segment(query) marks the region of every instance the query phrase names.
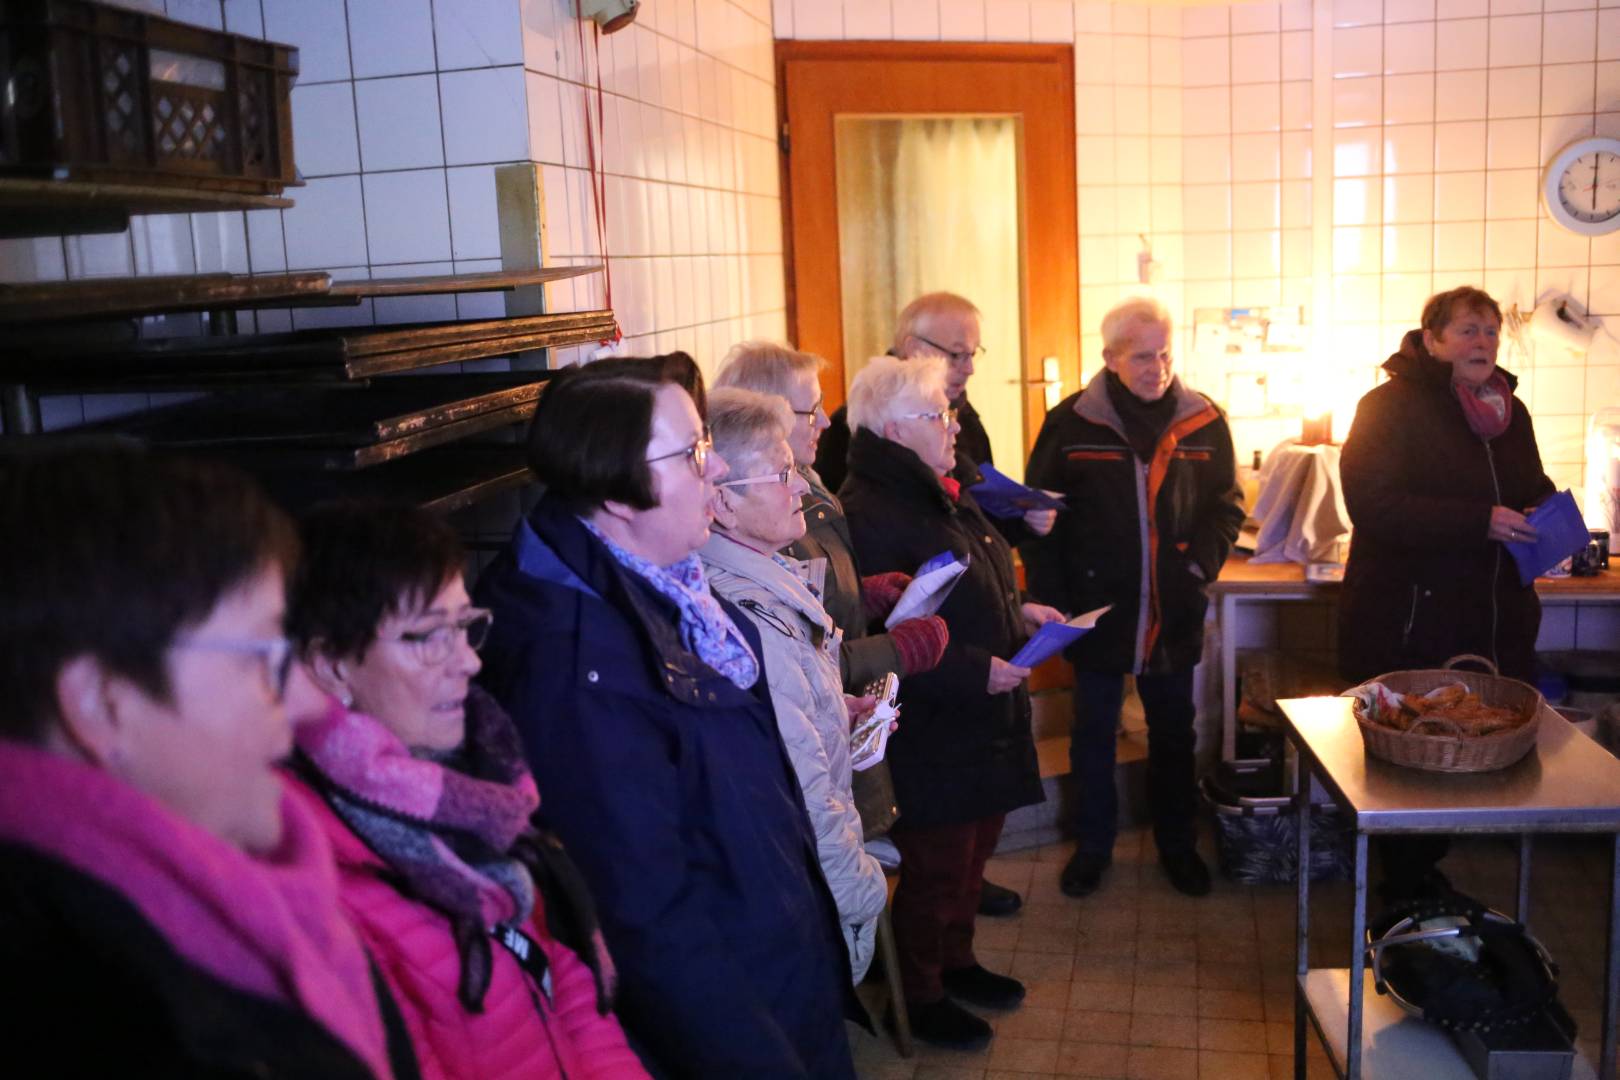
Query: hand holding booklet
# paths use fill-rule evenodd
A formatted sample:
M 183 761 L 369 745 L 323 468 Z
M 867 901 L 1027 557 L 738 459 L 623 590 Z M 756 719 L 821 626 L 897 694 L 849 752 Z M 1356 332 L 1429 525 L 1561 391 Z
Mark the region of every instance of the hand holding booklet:
M 1009 662 L 1018 667 L 1032 668 L 1060 652 L 1093 628 L 1098 620 L 1112 608 L 1111 604 L 1082 614 L 1066 621 L 1053 621 L 1042 625 Z
M 1589 539 L 1587 527 L 1570 491 L 1564 490 L 1546 499 L 1526 515 L 1527 522 L 1537 530 L 1538 538 L 1535 542 L 1509 542 L 1505 545 L 1515 561 L 1523 585 L 1529 586 L 1536 578 L 1586 546 Z
M 936 613 L 943 604 L 959 578 L 967 569 L 969 559 L 965 555 L 960 559 L 950 551 L 945 551 L 922 564 L 915 573 L 910 584 L 904 591 L 885 621 L 885 629 L 891 629 L 899 622 Z
M 1018 483 L 986 463 L 979 467 L 983 478 L 981 482 L 968 488 L 981 508 L 989 515 L 1000 518 L 1018 518 L 1031 509 L 1065 509 L 1064 501 L 1050 493 Z

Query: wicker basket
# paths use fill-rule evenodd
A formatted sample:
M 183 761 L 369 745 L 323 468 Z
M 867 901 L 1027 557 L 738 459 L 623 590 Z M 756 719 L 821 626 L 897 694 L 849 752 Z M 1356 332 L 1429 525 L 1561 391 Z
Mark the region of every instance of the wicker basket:
M 1503 769 L 1524 757 L 1535 744 L 1545 701 L 1540 692 L 1525 683 L 1495 674 L 1495 666 L 1481 656 L 1454 656 L 1443 668 L 1394 672 L 1372 679 L 1401 694 L 1422 694 L 1448 684 L 1461 682 L 1487 705 L 1514 709 L 1529 718 L 1514 729 L 1468 738 L 1442 718 L 1420 718 L 1409 731 L 1397 731 L 1367 720 L 1358 701 L 1352 708 L 1368 752 L 1387 762 L 1429 771 L 1467 773 Z M 1492 669 L 1489 674 L 1452 669 L 1454 664 L 1474 660 Z

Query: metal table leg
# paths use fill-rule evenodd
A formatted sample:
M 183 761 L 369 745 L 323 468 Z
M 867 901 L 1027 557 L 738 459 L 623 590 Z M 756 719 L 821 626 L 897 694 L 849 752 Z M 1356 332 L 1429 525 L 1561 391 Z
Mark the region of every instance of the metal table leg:
M 1515 916 L 1520 925 L 1529 926 L 1530 882 L 1530 876 L 1533 835 L 1528 833 L 1519 834 L 1519 848 Z
M 1301 982 L 1309 967 L 1308 943 L 1310 875 L 1310 774 L 1303 755 L 1296 751 L 1294 777 L 1294 805 L 1297 827 L 1296 898 L 1296 962 L 1294 1036 L 1294 1080 L 1306 1080 L 1307 1061 L 1306 1000 Z
M 1367 892 L 1368 835 L 1358 827 L 1355 838 L 1354 873 L 1354 894 L 1351 925 L 1351 943 L 1348 986 L 1349 994 L 1345 1072 L 1346 1080 L 1359 1080 L 1362 1048 L 1363 1004 L 1363 991 L 1365 971 L 1365 927 Z
M 1222 761 L 1234 760 L 1236 753 L 1237 717 L 1238 706 L 1236 683 L 1236 647 L 1235 632 L 1237 597 L 1234 593 L 1226 592 L 1221 596 L 1219 638 L 1221 666 L 1222 725 Z
M 1615 1080 L 1617 1067 L 1617 1022 L 1620 1018 L 1620 833 L 1612 837 L 1611 878 L 1604 1008 L 1601 1049 L 1602 1058 L 1597 1070 L 1600 1080 Z

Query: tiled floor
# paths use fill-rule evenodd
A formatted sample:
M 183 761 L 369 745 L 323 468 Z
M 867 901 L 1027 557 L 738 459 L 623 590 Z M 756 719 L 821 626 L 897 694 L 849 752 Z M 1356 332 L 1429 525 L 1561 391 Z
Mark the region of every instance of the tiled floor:
M 987 876 L 1024 894 L 1024 909 L 1011 919 L 979 919 L 976 944 L 983 965 L 1024 979 L 1029 995 L 1021 1009 L 1003 1014 L 985 1013 L 997 1032 L 988 1050 L 970 1054 L 919 1046 L 912 1060 L 900 1059 L 890 1037 L 849 1028 L 859 1074 L 867 1080 L 1005 1080 L 1033 1075 L 1154 1080 L 1279 1080 L 1291 1078 L 1295 904 L 1292 886 L 1244 887 L 1218 877 L 1213 895 L 1195 900 L 1173 892 L 1161 872 L 1148 831 L 1138 828 L 1122 835 L 1102 890 L 1081 901 L 1062 896 L 1056 880 L 1070 846 L 1054 845 L 995 859 Z M 1584 1053 L 1596 1061 L 1610 847 L 1590 838 L 1543 838 L 1536 847 L 1531 926 L 1561 966 L 1561 996 L 1580 1024 Z M 1517 847 L 1501 839 L 1459 840 L 1442 866 L 1459 888 L 1511 912 Z M 1313 887 L 1311 963 L 1341 965 L 1348 955 L 1350 888 L 1338 882 Z M 1314 1078 L 1334 1075 L 1312 1038 L 1309 1075 Z

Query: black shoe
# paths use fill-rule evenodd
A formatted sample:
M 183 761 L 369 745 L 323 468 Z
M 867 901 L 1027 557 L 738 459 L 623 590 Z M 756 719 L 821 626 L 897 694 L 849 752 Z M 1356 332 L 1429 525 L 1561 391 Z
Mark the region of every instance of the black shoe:
M 1025 998 L 1025 986 L 1016 979 L 990 972 L 976 963 L 973 967 L 943 971 L 942 981 L 948 994 L 969 1004 L 987 1008 L 1006 1009 L 1017 1006 Z
M 994 1031 L 986 1021 L 963 1008 L 946 996 L 937 1002 L 908 1006 L 907 1013 L 912 1033 L 918 1040 L 943 1048 L 967 1051 L 982 1049 L 990 1043 Z M 892 1011 L 885 1019 L 885 1028 L 894 1029 Z
M 1173 887 L 1178 891 L 1189 896 L 1200 897 L 1210 894 L 1212 886 L 1211 875 L 1205 863 L 1194 849 L 1189 848 L 1185 850 L 1161 853 L 1160 861 Z
M 1076 851 L 1063 869 L 1060 879 L 1060 889 L 1066 896 L 1083 897 L 1095 892 L 1100 885 L 1103 872 L 1111 865 L 1111 854 L 1094 854 Z
M 982 882 L 978 910 L 979 915 L 996 917 L 1007 916 L 1015 913 L 1021 908 L 1022 902 L 1020 895 L 1012 890 L 985 880 Z

